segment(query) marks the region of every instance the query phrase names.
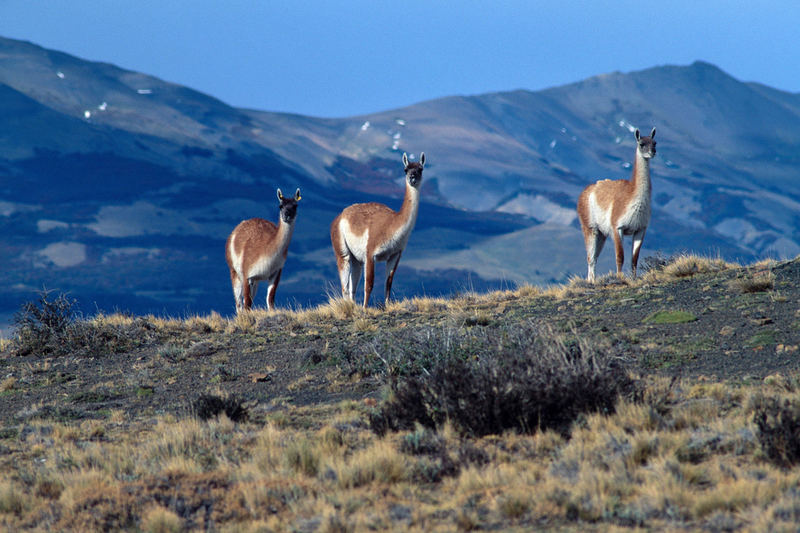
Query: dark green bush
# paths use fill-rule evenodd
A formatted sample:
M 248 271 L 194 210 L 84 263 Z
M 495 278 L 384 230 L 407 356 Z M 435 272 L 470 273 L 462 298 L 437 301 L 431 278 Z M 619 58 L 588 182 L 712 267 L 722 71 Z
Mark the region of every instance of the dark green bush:
M 13 354 L 20 356 L 30 355 L 45 356 L 53 356 L 99 354 L 124 350 L 133 345 L 137 336 L 135 331 L 124 331 L 123 328 L 91 323 L 81 318 L 75 308 L 77 301 L 60 292 L 53 298 L 54 291 L 42 290 L 37 300 L 24 303 L 14 316 L 15 336 L 13 340 Z
M 677 255 L 666 256 L 658 250 L 655 254 L 644 257 L 639 266 L 639 269 L 642 274 L 650 272 L 658 272 L 662 271 L 671 263 L 676 259 Z
M 774 464 L 787 468 L 800 463 L 800 403 L 786 399 L 782 401 L 776 397 L 769 398 L 761 397 L 756 400 L 754 421 L 757 426 L 757 436 L 762 449 L 766 455 Z
M 229 419 L 235 422 L 242 422 L 248 419 L 249 413 L 240 400 L 234 396 L 230 396 L 223 398 L 217 395 L 209 394 L 201 394 L 194 402 L 192 406 L 192 411 L 196 417 L 202 420 L 207 420 L 215 417 L 223 413 L 225 413 Z
M 75 336 L 75 327 L 76 313 L 74 309 L 76 301 L 61 293 L 54 298 L 51 297 L 53 291 L 42 290 L 36 301 L 30 301 L 23 304 L 15 315 L 13 321 L 16 331 L 15 344 L 14 348 L 17 355 L 27 355 L 32 353 L 38 355 L 61 355 L 65 353 L 65 346 L 69 344 L 69 340 Z
M 378 435 L 390 430 L 411 429 L 415 422 L 430 428 L 440 428 L 448 419 L 461 434 L 478 436 L 501 433 L 509 428 L 528 433 L 547 428 L 567 432 L 571 423 L 583 412 L 613 412 L 619 395 L 634 393 L 634 381 L 627 375 L 618 358 L 599 353 L 578 339 L 568 342 L 553 333 L 530 324 L 513 324 L 499 328 L 471 328 L 467 330 L 428 329 L 409 334 L 398 333 L 379 340 L 372 348 L 386 362 L 389 397 L 371 416 L 370 425 Z

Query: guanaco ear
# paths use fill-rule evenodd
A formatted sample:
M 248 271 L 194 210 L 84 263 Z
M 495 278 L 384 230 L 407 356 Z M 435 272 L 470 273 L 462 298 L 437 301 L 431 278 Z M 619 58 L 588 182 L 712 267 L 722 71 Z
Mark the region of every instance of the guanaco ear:
M 640 132 L 638 128 L 636 130 L 635 128 L 634 135 L 637 142 L 640 140 Z
M 298 187 L 295 194 L 295 200 L 297 201 L 301 200 L 301 197 L 300 190 Z
M 284 197 L 283 196 L 281 191 L 279 187 L 277 190 L 277 196 L 280 201 L 282 201 Z
M 404 168 L 407 168 L 409 164 L 408 157 L 406 153 L 404 152 L 402 157 L 403 165 L 404 163 Z
M 425 161 L 425 154 L 423 151 L 420 155 L 420 165 L 424 167 Z
M 653 128 L 650 135 L 651 138 L 655 138 L 654 137 L 656 133 L 656 129 L 654 126 Z

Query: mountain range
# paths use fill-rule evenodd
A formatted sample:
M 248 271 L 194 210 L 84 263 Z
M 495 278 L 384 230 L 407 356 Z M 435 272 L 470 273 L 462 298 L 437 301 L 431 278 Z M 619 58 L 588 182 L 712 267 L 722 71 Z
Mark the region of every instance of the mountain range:
M 189 88 L 107 64 L 88 61 L 22 41 L 0 38 L 0 243 L 5 267 L 0 274 L 0 324 L 41 288 L 63 290 L 79 300 L 88 314 L 98 309 L 176 315 L 216 311 L 228 315 L 234 307 L 224 253 L 225 237 L 240 220 L 257 216 L 277 221 L 276 189 L 302 191 L 296 228 L 276 300 L 278 306 L 309 305 L 340 291 L 327 227 L 339 211 L 353 202 L 380 201 L 398 210 L 403 194 L 402 152 L 414 159 L 424 150 L 427 159 L 418 221 L 395 278 L 394 291 L 398 297 L 560 282 L 585 272 L 584 250 L 574 206 L 581 189 L 600 178 L 629 178 L 635 147 L 632 130 L 657 128 L 658 154 L 652 163 L 653 213 L 642 255 L 668 255 L 687 250 L 744 262 L 763 257 L 789 258 L 800 254 L 800 95 L 737 80 L 711 64 L 699 61 L 687 66 L 660 66 L 636 72 L 603 74 L 575 83 L 536 92 L 522 90 L 436 99 L 388 111 L 344 118 L 322 118 L 237 108 Z M 614 268 L 610 250 L 601 255 L 598 273 Z M 255 301 L 263 306 L 264 289 Z

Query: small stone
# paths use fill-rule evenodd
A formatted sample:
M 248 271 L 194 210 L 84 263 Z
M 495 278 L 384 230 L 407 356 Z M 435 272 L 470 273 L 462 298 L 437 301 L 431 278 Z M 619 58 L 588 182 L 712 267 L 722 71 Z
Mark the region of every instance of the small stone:
M 251 382 L 255 383 L 258 382 L 268 382 L 271 378 L 271 374 L 267 373 L 250 373 L 248 376 Z
M 208 341 L 201 341 L 193 344 L 185 351 L 185 356 L 189 358 L 194 357 L 204 357 L 212 354 L 217 351 L 213 344 Z

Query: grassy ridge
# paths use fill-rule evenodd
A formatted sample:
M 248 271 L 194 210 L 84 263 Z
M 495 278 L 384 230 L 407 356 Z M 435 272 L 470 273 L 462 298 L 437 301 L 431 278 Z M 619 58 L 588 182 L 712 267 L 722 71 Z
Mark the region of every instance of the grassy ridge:
M 0 526 L 10 529 L 102 530 L 120 528 L 162 532 L 213 528 L 225 531 L 316 531 L 399 530 L 679 528 L 793 530 L 800 517 L 800 472 L 790 466 L 800 460 L 800 386 L 797 361 L 800 327 L 797 285 L 800 261 L 739 266 L 690 256 L 656 262 L 639 281 L 608 277 L 593 285 L 577 279 L 549 290 L 530 287 L 484 295 L 466 294 L 451 300 L 416 298 L 365 311 L 341 299 L 313 309 L 268 313 L 257 311 L 226 320 L 218 315 L 177 320 L 116 315 L 71 319 L 0 344 Z M 568 411 L 547 399 L 590 399 L 558 424 L 522 422 L 535 404 L 550 413 Z M 408 414 L 391 408 L 420 400 L 421 408 L 386 430 L 375 426 L 375 419 Z M 593 375 L 609 380 L 591 394 L 577 385 Z M 498 417 L 479 417 L 493 408 Z

